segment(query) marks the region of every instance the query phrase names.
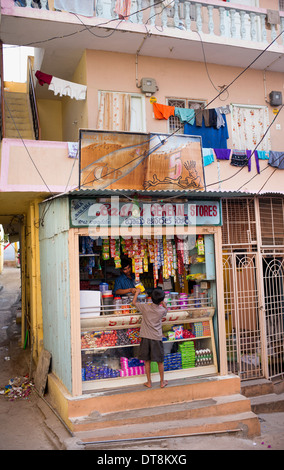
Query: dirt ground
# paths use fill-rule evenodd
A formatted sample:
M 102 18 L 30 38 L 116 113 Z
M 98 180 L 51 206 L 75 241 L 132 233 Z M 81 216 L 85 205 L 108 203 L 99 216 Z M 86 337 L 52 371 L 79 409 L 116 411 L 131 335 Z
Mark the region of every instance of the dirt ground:
M 83 446 L 78 445 L 77 439 L 71 436 L 53 412 L 47 405 L 33 390 L 28 397 L 11 400 L 4 395 L 0 393 L 0 450 L 84 450 Z M 176 438 L 154 441 L 145 441 L 137 443 L 115 444 L 111 446 L 90 447 L 90 450 L 119 450 L 129 451 L 142 450 L 145 454 L 158 450 L 165 452 L 199 450 L 284 450 L 284 413 L 259 414 L 261 425 L 261 435 L 251 439 L 246 439 L 237 436 L 223 435 Z M 20 328 L 20 323 L 15 320 L 20 308 L 20 268 L 5 268 L 0 275 L 0 391 L 5 389 L 11 379 L 28 376 L 27 381 L 34 372 L 31 367 L 31 356 L 29 347 L 23 350 L 20 346 L 21 333 Z

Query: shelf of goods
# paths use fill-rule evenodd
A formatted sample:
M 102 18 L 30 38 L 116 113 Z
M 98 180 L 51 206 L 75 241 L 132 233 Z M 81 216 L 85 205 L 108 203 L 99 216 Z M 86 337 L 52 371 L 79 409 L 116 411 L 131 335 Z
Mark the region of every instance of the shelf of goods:
M 98 316 L 91 318 L 81 318 L 82 377 L 83 390 L 87 391 L 114 386 L 122 386 L 141 383 L 145 382 L 145 370 L 144 363 L 136 358 L 140 341 L 139 334 L 141 319 L 141 315 L 135 310 L 126 315 L 111 314 Z M 163 342 L 165 354 L 164 365 L 166 379 L 176 379 L 217 373 L 217 362 L 212 319 L 215 311 L 215 307 L 205 306 L 203 307 L 169 310 L 163 322 Z M 156 363 L 151 363 L 152 378 L 154 382 L 159 380 L 158 368 Z

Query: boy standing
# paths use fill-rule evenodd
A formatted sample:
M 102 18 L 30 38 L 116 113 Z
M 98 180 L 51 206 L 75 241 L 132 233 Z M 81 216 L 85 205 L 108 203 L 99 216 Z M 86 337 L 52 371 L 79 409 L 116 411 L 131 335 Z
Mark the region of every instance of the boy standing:
M 167 308 L 164 301 L 165 293 L 160 289 L 154 289 L 151 296 L 152 300 L 152 303 L 143 303 L 137 302 L 137 298 L 141 290 L 137 288 L 133 300 L 133 305 L 142 313 L 142 319 L 140 333 L 141 341 L 138 355 L 139 359 L 144 360 L 147 379 L 147 381 L 144 385 L 149 388 L 151 388 L 151 361 L 158 363 L 158 368 L 160 376 L 160 385 L 162 389 L 167 385 L 167 381 L 164 380 L 164 352 L 162 340 L 162 318 L 166 316 L 167 312 Z

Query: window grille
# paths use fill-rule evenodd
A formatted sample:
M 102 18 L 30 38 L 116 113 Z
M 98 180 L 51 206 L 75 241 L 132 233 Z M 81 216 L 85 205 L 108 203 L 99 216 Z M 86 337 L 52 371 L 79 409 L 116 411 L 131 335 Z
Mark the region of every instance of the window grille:
M 206 101 L 184 99 L 168 98 L 166 103 L 170 106 L 178 107 L 181 108 L 198 109 L 201 107 L 206 105 Z M 184 126 L 181 122 L 179 118 L 174 116 L 170 116 L 168 122 L 168 132 L 171 133 L 175 132 L 177 134 L 184 134 Z
M 240 199 L 235 198 L 233 199 L 224 199 L 222 205 L 222 211 L 223 223 L 222 232 L 223 246 L 239 246 L 256 244 L 256 225 L 254 205 L 254 201 L 246 198 Z
M 280 11 L 284 11 L 284 0 L 279 0 L 279 9 Z
M 259 200 L 260 216 L 261 234 L 262 246 L 284 246 L 284 206 L 283 199 L 279 198 L 260 198 Z

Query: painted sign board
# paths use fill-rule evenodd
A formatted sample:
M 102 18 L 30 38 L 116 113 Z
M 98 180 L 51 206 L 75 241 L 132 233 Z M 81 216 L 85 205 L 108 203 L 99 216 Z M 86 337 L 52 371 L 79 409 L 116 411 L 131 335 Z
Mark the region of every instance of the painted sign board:
M 114 196 L 103 202 L 97 202 L 95 198 L 70 198 L 70 222 L 72 227 L 93 227 L 98 226 L 102 227 L 119 226 L 148 226 L 218 226 L 222 224 L 220 201 L 213 200 L 191 201 L 177 204 L 175 203 L 124 202 L 119 200 L 119 197 Z
M 205 191 L 203 160 L 202 155 L 201 138 L 195 136 L 140 133 L 100 131 L 81 130 L 79 139 L 80 179 L 79 184 L 80 188 L 97 190 L 105 189 L 158 190 L 190 190 Z

